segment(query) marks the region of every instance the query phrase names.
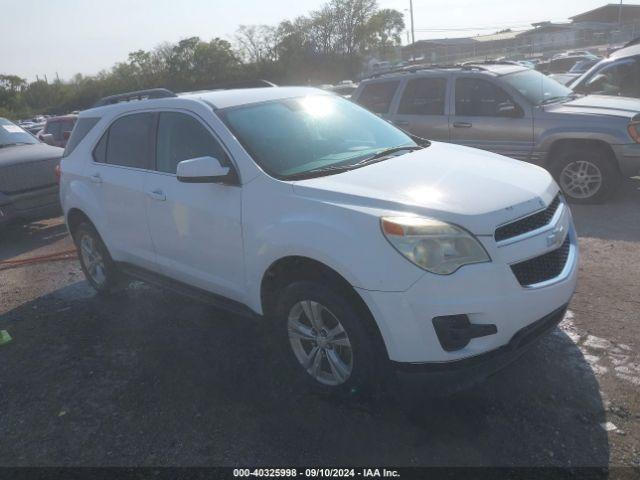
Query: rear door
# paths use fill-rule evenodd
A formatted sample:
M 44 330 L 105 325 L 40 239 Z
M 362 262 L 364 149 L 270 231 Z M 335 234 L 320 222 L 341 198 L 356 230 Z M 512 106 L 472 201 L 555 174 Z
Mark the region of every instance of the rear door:
M 151 269 L 155 269 L 155 253 L 148 228 L 146 210 L 145 178 L 148 174 L 153 162 L 155 145 L 154 141 L 155 113 L 136 113 L 123 116 L 114 121 L 98 142 L 93 152 L 93 160 L 88 168 L 89 184 L 94 191 L 104 213 L 105 223 L 100 232 L 114 258 L 121 261 L 128 262 L 141 267 Z
M 420 137 L 440 141 L 450 141 L 449 124 L 449 106 L 447 101 L 449 93 L 449 75 L 444 75 L 413 78 L 406 81 L 402 90 L 400 100 L 391 121 L 400 128 Z
M 468 76 L 455 77 L 454 92 L 452 96 L 451 135 L 451 142 L 463 145 L 487 150 L 521 160 L 528 160 L 533 148 L 533 118 L 531 109 L 526 105 L 516 101 L 499 85 L 491 79 Z M 502 109 L 508 105 L 514 106 L 514 110 L 508 114 L 501 113 Z
M 240 301 L 244 300 L 244 265 L 241 214 L 241 186 L 215 183 L 187 183 L 179 182 L 176 175 L 177 164 L 181 161 L 204 156 L 214 157 L 224 165 L 234 168 L 226 151 L 208 126 L 197 115 L 184 111 L 164 111 L 159 114 L 157 132 L 157 154 L 156 171 L 149 175 L 145 188 L 149 227 L 158 257 L 158 262 L 164 274 L 188 284 Z

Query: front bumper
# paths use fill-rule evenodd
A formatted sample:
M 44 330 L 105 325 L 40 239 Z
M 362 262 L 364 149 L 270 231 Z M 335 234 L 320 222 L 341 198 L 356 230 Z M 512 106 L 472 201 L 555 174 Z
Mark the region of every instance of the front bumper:
M 618 162 L 621 173 L 626 176 L 634 176 L 640 174 L 640 144 L 634 143 L 632 144 L 612 145 L 614 152 Z
M 61 212 L 59 197 L 59 186 L 56 184 L 9 195 L 3 195 L 7 202 L 5 206 L 0 206 L 4 210 L 11 213 L 12 217 L 28 220 L 33 220 L 58 216 Z M 2 219 L 0 216 L 0 223 Z
M 381 332 L 391 362 L 414 364 L 459 362 L 497 350 L 510 344 L 518 333 L 538 320 L 568 304 L 575 290 L 578 271 L 578 244 L 569 209 L 564 207 L 549 225 L 516 241 L 496 243 L 492 237 L 479 237 L 493 262 L 466 266 L 451 275 L 445 276 L 427 273 L 405 292 L 386 292 L 357 289 L 369 308 Z M 529 258 L 540 256 L 558 248 L 558 243 L 549 244 L 550 236 L 553 241 L 559 228 L 568 234 L 570 248 L 568 257 L 560 275 L 535 285 L 521 286 L 510 266 Z M 472 325 L 492 325 L 496 327 L 494 333 L 471 339 L 463 348 L 447 351 L 440 342 L 434 326 L 433 318 L 465 315 Z
M 417 388 L 428 387 L 430 391 L 435 392 L 439 395 L 448 394 L 464 389 L 487 378 L 515 361 L 541 338 L 555 328 L 563 318 L 568 305 L 564 305 L 518 331 L 507 344 L 495 350 L 459 361 L 440 363 L 406 363 L 392 362 L 397 377 L 404 387 Z

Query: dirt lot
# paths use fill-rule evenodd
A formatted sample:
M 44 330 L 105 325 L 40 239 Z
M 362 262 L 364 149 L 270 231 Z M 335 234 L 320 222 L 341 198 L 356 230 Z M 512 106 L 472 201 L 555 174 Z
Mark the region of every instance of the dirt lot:
M 114 300 L 97 298 L 84 280 L 76 261 L 51 262 L 0 272 L 0 328 L 10 331 L 14 341 L 0 348 L 0 465 L 315 465 L 338 464 L 379 465 L 550 465 L 573 466 L 640 465 L 640 182 L 629 182 L 612 202 L 602 206 L 574 207 L 582 254 L 579 287 L 562 326 L 515 364 L 474 389 L 446 399 L 423 401 L 423 408 L 409 416 L 391 396 L 360 403 L 339 403 L 300 392 L 278 370 L 268 346 L 269 325 L 233 316 L 152 287 L 136 283 Z M 72 246 L 60 218 L 0 232 L 0 261 L 61 251 Z

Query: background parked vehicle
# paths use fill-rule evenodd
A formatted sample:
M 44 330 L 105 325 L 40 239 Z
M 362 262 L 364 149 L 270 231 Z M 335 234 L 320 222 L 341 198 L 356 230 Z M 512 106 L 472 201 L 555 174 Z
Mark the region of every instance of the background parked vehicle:
M 613 53 L 607 58 L 602 60 L 568 86 L 576 92 L 583 94 L 595 94 L 634 97 L 640 97 L 640 45 L 633 43 L 632 44 Z
M 565 56 L 560 56 L 549 61 L 537 63 L 534 69 L 546 74 L 560 74 L 569 72 L 578 62 L 597 60 L 597 57 L 590 55 L 570 55 Z
M 598 63 L 599 59 L 594 59 L 590 60 L 583 60 L 579 61 L 566 73 L 553 74 L 549 75 L 553 79 L 564 85 L 567 85 L 578 78 L 586 72 L 597 63 Z
M 60 210 L 58 194 L 58 182 L 56 170 L 63 152 L 61 148 L 51 146 L 41 143 L 32 135 L 17 125 L 0 117 L 0 223 L 15 219 L 30 220 L 52 216 L 58 214 Z
M 77 115 L 66 115 L 64 116 L 51 117 L 47 119 L 44 127 L 37 135 L 40 140 L 50 145 L 64 148 L 66 145 L 77 119 Z
M 640 101 L 633 99 L 614 99 L 602 96 L 577 97 L 571 90 L 539 72 L 519 66 L 504 64 L 483 64 L 474 66 L 433 67 L 419 66 L 363 80 L 353 96 L 353 100 L 415 135 L 430 139 L 461 144 L 492 151 L 514 158 L 539 164 L 552 172 L 569 198 L 577 203 L 596 203 L 604 201 L 616 188 L 622 176 L 635 176 L 640 169 L 640 135 L 636 131 L 640 117 Z

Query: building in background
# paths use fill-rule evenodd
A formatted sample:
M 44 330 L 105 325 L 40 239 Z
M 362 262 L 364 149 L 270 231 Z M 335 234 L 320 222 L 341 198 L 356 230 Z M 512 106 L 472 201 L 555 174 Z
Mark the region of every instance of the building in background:
M 640 5 L 623 4 L 610 4 L 570 17 L 569 22 L 559 23 L 548 21 L 534 23 L 530 29 L 518 31 L 507 30 L 490 35 L 481 35 L 470 37 L 420 40 L 402 48 L 402 55 L 405 60 L 438 64 L 454 63 L 462 61 L 504 58 L 513 59 L 547 57 L 555 53 L 571 49 L 592 47 L 603 54 L 613 46 L 620 45 L 640 36 Z

